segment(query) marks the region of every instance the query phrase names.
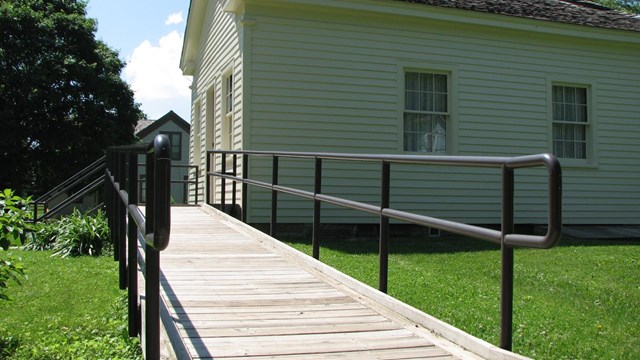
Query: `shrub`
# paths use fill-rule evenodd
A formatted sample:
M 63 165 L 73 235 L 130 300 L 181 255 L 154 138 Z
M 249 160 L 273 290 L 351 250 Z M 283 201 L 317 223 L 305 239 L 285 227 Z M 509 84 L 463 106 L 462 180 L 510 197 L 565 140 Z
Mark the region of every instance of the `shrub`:
M 0 247 L 6 251 L 10 246 L 15 245 L 23 244 L 33 229 L 32 223 L 28 222 L 32 219 L 29 210 L 29 205 L 31 202 L 31 196 L 24 199 L 15 195 L 11 189 L 4 189 L 0 194 Z M 19 258 L 10 257 L 7 259 L 0 258 L 0 300 L 9 300 L 9 296 L 5 294 L 5 290 L 8 286 L 9 282 L 13 281 L 20 284 L 20 280 L 24 275 L 24 268 Z
M 82 213 L 76 209 L 71 215 L 65 216 L 58 220 L 51 220 L 38 225 L 38 229 L 32 241 L 24 247 L 28 250 L 52 250 L 54 255 L 64 257 L 85 255 L 98 256 L 112 248 L 110 241 L 108 223 L 105 214 L 100 210 L 94 215 L 87 213 Z
M 11 189 L 4 189 L 0 194 L 0 246 L 6 251 L 11 245 L 19 245 L 24 243 L 28 236 L 33 230 L 33 225 L 29 222 L 32 218 L 32 214 L 29 210 L 29 206 L 31 202 L 31 197 L 23 198 L 15 195 Z

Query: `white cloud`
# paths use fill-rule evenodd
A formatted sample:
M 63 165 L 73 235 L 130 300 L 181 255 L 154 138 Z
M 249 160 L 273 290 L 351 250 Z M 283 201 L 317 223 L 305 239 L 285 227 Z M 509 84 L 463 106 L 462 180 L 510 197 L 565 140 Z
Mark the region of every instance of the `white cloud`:
M 176 108 L 189 109 L 191 93 L 189 88 L 191 81 L 182 75 L 179 65 L 183 40 L 181 35 L 176 30 L 160 38 L 157 46 L 146 40 L 138 46 L 128 60 L 124 72 L 124 78 L 130 84 L 135 94 L 136 101 L 142 103 L 142 109 L 151 118 L 158 118 L 170 110 L 174 111 L 187 119 L 189 114 L 188 110 L 183 110 Z
M 179 24 L 183 22 L 183 16 L 181 11 L 179 12 L 170 14 L 166 20 L 165 21 L 165 25 L 168 25 Z

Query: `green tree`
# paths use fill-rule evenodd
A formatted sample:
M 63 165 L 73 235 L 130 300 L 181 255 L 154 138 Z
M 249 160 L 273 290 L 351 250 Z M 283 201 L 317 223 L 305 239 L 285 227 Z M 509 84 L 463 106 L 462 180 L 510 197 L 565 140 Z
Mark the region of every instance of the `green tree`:
M 628 13 L 637 15 L 640 14 L 640 0 L 593 0 L 596 2 L 607 7 L 618 10 Z
M 82 0 L 0 0 L 0 129 L 0 188 L 14 188 L 18 194 L 30 193 L 38 194 L 50 188 L 101 156 L 105 147 L 134 142 L 134 125 L 143 115 L 134 100 L 132 89 L 119 77 L 124 65 L 117 53 L 102 42 L 95 39 L 96 21 L 86 17 L 86 2 Z

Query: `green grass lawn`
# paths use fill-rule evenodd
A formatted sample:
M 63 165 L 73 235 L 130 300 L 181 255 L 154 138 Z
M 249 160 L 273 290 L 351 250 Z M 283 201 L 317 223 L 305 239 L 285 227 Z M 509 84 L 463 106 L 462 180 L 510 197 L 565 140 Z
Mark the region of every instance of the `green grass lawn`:
M 126 307 L 125 292 L 118 289 L 117 263 L 109 256 L 68 258 L 51 257 L 51 252 L 14 250 L 0 252 L 0 256 L 12 255 L 21 257 L 28 277 L 21 286 L 11 282 L 7 293 L 13 301 L 0 301 L 0 311 L 2 318 L 0 325 L 0 358 L 15 359 L 131 359 L 142 358 L 138 340 L 128 338 L 126 324 Z
M 589 241 L 563 240 L 561 245 L 549 250 L 519 249 L 515 251 L 514 316 L 513 351 L 538 359 L 640 359 L 640 241 Z M 440 238 L 406 239 L 395 239 L 390 242 L 389 294 L 469 333 L 497 345 L 499 341 L 499 306 L 500 254 L 499 247 L 479 241 L 450 236 Z M 320 255 L 322 261 L 376 288 L 378 276 L 377 240 L 324 240 Z M 310 245 L 303 241 L 288 241 L 290 245 L 308 254 L 312 251 Z

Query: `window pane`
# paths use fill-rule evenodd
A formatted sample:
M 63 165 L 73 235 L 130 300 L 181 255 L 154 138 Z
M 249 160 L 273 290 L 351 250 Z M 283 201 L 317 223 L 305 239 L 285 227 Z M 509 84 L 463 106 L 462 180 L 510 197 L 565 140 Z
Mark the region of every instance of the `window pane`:
M 578 158 L 582 159 L 586 158 L 586 142 L 578 142 L 577 144 L 576 142 L 575 157 Z
M 419 80 L 418 73 L 412 72 L 407 72 L 405 75 L 405 90 L 408 91 L 418 91 L 420 90 L 419 85 Z
M 551 100 L 555 103 L 562 103 L 563 101 L 563 87 L 559 86 L 553 86 L 552 93 L 553 99 Z
M 435 96 L 435 106 L 434 111 L 439 112 L 447 112 L 448 109 L 447 104 L 447 94 L 445 93 L 436 93 Z
M 587 152 L 588 111 L 587 96 L 587 87 L 553 86 L 552 88 L 553 136 L 553 151 L 558 157 L 565 158 L 576 158 L 585 159 Z
M 576 108 L 576 121 L 579 122 L 584 122 L 586 123 L 588 121 L 587 116 L 587 106 L 585 105 L 578 105 Z
M 562 121 L 564 118 L 564 108 L 562 104 L 560 103 L 554 103 L 553 106 L 553 120 L 555 120 Z
M 565 104 L 564 107 L 564 121 L 569 121 L 573 122 L 576 121 L 575 106 L 571 104 Z
M 575 103 L 581 105 L 586 105 L 587 103 L 587 99 L 586 88 L 574 88 L 576 93 Z

